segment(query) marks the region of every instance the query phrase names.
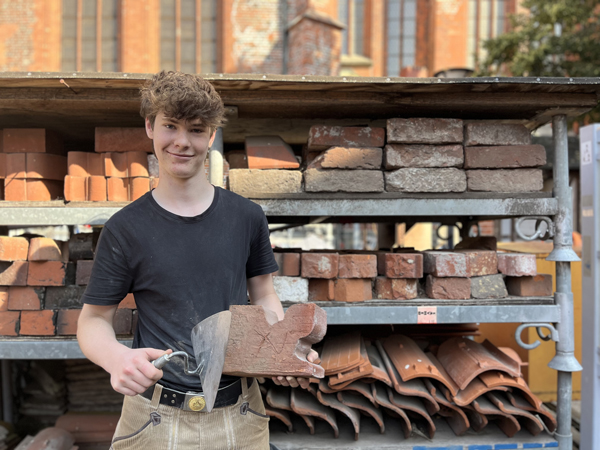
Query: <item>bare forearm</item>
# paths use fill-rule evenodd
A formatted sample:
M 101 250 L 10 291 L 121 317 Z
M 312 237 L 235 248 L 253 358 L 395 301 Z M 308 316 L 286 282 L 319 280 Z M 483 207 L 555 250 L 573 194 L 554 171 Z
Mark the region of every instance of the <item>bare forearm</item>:
M 282 305 L 276 293 L 273 293 L 266 296 L 256 300 L 252 301 L 252 305 L 262 305 L 266 309 L 268 309 L 276 313 L 279 320 L 283 320 L 284 316 L 284 313 Z

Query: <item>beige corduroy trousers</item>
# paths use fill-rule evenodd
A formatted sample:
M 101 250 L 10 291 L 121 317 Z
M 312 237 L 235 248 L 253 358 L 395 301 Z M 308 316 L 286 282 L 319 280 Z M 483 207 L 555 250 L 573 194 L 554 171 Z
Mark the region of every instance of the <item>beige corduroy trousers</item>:
M 246 379 L 242 379 L 242 394 L 234 405 L 214 409 L 208 413 L 186 411 L 158 403 L 162 389 L 159 384 L 155 389 L 153 399 L 149 400 L 139 395 L 125 397 L 121 416 L 116 429 L 111 450 L 240 450 L 244 449 L 259 450 L 269 450 L 268 417 L 262 417 L 254 412 L 265 415 L 265 410 L 256 379 L 248 389 Z

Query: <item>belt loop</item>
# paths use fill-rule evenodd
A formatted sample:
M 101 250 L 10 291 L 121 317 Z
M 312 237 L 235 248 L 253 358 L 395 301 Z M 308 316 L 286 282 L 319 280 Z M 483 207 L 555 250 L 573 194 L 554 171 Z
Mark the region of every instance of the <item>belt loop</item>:
M 244 399 L 247 398 L 248 394 L 248 379 L 244 377 L 245 378 L 241 378 L 242 395 Z
M 151 402 L 151 406 L 156 410 L 157 410 L 160 403 L 160 399 L 162 394 L 162 389 L 163 389 L 162 385 L 158 384 L 155 384 L 154 390 Z

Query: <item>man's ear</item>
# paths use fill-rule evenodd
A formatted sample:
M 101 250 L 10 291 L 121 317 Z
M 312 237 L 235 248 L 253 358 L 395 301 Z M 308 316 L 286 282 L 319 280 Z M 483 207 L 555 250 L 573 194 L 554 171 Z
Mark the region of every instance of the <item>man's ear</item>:
M 213 146 L 212 145 L 216 137 L 217 130 L 216 128 L 213 132 L 211 137 L 209 141 L 209 148 Z
M 153 127 L 148 117 L 146 117 L 145 120 L 145 127 L 147 135 L 150 139 L 153 139 Z

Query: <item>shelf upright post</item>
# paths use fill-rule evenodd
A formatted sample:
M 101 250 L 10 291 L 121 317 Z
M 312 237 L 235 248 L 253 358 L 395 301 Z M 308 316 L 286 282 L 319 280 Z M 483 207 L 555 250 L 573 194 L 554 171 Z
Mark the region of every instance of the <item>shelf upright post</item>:
M 548 363 L 549 367 L 557 370 L 557 418 L 558 426 L 555 435 L 561 450 L 572 450 L 571 418 L 572 372 L 581 371 L 581 366 L 574 356 L 574 330 L 573 297 L 571 283 L 571 271 L 570 262 L 580 260 L 572 249 L 572 196 L 569 179 L 567 125 L 566 115 L 560 114 L 552 117 L 554 156 L 553 172 L 554 188 L 553 194 L 558 204 L 558 211 L 554 218 L 555 227 L 554 248 L 547 260 L 556 261 L 556 282 L 555 303 L 561 307 L 560 322 L 556 325 L 559 335 L 559 340 L 556 344 L 556 356 Z
M 221 127 L 217 128 L 215 140 L 209 150 L 209 182 L 215 186 L 223 187 L 223 160 L 224 156 L 223 131 Z

